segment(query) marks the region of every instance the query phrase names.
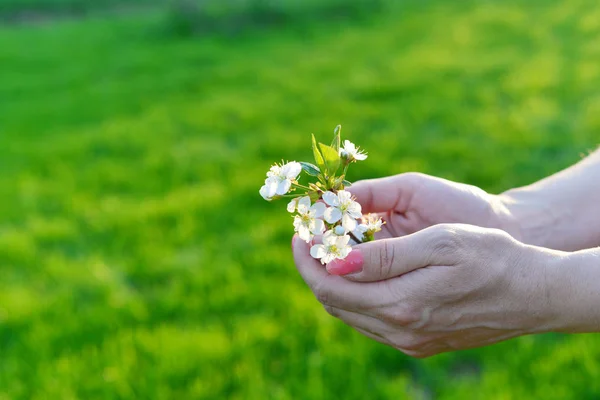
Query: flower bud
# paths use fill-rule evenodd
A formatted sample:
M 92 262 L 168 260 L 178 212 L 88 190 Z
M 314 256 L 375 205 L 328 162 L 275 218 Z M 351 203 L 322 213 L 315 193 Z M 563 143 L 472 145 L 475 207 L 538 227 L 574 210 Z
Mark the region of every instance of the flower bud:
M 344 227 L 340 225 L 339 225 L 334 228 L 334 233 L 339 236 L 346 234 L 344 233 L 346 232 Z

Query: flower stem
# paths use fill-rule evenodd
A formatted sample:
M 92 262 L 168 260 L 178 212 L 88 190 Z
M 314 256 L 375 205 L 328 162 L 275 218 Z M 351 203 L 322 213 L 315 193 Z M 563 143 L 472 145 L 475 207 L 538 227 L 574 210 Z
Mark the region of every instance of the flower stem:
M 306 186 L 302 185 L 298 183 L 293 183 L 292 185 L 295 187 L 303 189 L 310 190 L 310 188 Z
M 356 242 L 358 243 L 356 244 L 359 244 L 364 243 L 356 237 L 352 232 L 348 232 L 349 236 Z
M 343 175 L 345 179 L 346 177 L 347 171 L 350 164 L 351 163 L 346 163 L 345 168 L 344 166 Z

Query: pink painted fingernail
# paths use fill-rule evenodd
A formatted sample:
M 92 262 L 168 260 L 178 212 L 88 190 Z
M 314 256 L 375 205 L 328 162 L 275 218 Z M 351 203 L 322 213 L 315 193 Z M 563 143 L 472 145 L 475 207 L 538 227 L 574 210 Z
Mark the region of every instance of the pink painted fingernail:
M 338 259 L 331 262 L 327 265 L 327 270 L 330 274 L 335 275 L 344 275 L 361 271 L 363 266 L 364 260 L 362 253 L 358 250 L 352 250 L 344 260 Z

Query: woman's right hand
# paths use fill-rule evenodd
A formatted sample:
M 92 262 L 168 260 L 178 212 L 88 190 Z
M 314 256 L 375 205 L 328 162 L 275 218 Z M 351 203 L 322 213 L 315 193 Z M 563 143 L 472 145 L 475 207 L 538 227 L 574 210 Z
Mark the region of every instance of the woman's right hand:
M 427 227 L 443 223 L 458 223 L 474 225 L 487 228 L 497 228 L 505 231 L 518 240 L 522 240 L 518 221 L 513 216 L 501 196 L 490 194 L 475 186 L 458 183 L 419 173 L 406 173 L 378 179 L 358 181 L 348 189 L 362 206 L 363 213 L 379 213 L 386 222 L 383 231 L 379 233 L 379 238 L 399 237 L 419 231 Z

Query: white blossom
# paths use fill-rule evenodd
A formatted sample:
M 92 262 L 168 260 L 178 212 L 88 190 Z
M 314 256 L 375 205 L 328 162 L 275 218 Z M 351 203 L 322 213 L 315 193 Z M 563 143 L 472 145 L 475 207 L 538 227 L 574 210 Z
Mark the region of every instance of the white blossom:
M 293 181 L 295 181 L 302 169 L 301 164 L 297 162 L 293 161 L 282 165 L 273 165 L 267 173 L 267 178 L 264 184 L 259 191 L 259 192 L 264 199 L 270 201 L 275 195 L 283 195 L 289 192 Z
M 352 233 L 358 240 L 363 241 L 364 239 L 364 235 L 367 231 L 366 226 L 362 224 L 359 224 L 352 232 Z
M 373 234 L 382 230 L 382 226 L 384 223 L 380 217 L 376 214 L 369 214 L 362 217 L 362 223 L 357 226 L 355 230 L 352 231 L 353 235 L 358 239 L 362 241 L 365 234 Z
M 380 217 L 376 214 L 369 214 L 362 217 L 362 222 L 359 226 L 366 232 L 370 232 L 375 233 L 381 231 L 382 227 L 384 223 Z
M 298 202 L 300 198 L 296 197 L 298 198 L 294 198 L 288 203 L 287 207 L 287 211 L 291 213 L 293 213 L 295 212 L 298 205 Z
M 265 183 L 260 189 L 259 191 L 260 195 L 266 200 L 271 202 L 272 198 L 275 194 L 273 189 L 274 185 L 277 185 L 272 181 L 274 180 L 270 178 L 266 180 L 265 179 Z
M 294 226 L 295 232 L 298 232 L 299 237 L 306 242 L 310 242 L 315 235 L 319 235 L 323 233 L 325 229 L 325 225 L 322 219 L 319 219 L 323 216 L 326 206 L 322 203 L 317 203 L 311 206 L 310 198 L 308 196 L 298 199 L 297 206 L 298 215 L 295 216 L 293 224 Z
M 347 158 L 352 161 L 352 160 L 356 160 L 361 161 L 366 159 L 367 155 L 351 142 L 345 139 L 343 147 L 340 148 L 340 156 Z
M 322 197 L 326 204 L 330 206 L 324 213 L 324 219 L 329 223 L 335 223 L 341 220 L 343 228 L 347 231 L 352 231 L 356 229 L 357 223 L 355 220 L 362 217 L 360 204 L 352 199 L 351 193 L 341 189 L 337 194 L 329 191 L 324 193 Z
M 320 259 L 322 264 L 326 264 L 336 259 L 344 259 L 349 254 L 352 249 L 349 244 L 350 237 L 347 235 L 338 236 L 331 231 L 327 231 L 323 236 L 323 243 L 312 246 L 310 250 L 310 253 L 313 258 Z

